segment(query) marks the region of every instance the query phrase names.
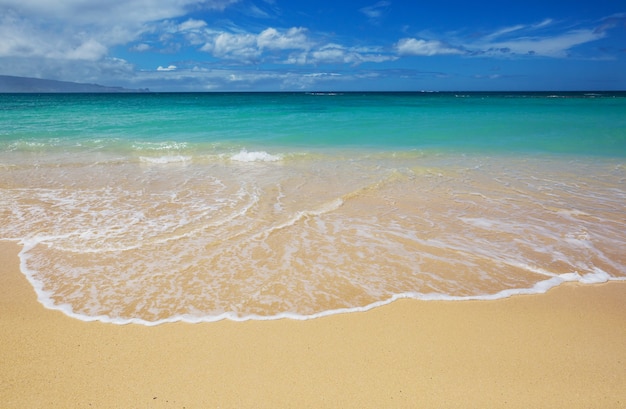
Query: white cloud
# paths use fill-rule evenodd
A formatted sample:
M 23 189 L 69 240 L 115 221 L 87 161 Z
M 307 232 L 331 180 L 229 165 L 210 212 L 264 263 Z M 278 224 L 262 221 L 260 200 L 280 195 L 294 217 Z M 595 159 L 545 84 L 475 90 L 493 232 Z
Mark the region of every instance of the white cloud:
M 289 64 L 306 65 L 343 64 L 358 65 L 363 63 L 372 62 L 378 63 L 397 59 L 397 56 L 386 53 L 381 49 L 374 47 L 365 48 L 361 47 L 347 47 L 334 43 L 331 43 L 298 53 L 293 53 L 283 62 Z
M 260 55 L 260 51 L 257 45 L 256 36 L 251 34 L 233 34 L 223 32 L 216 36 L 213 41 L 204 45 L 200 50 L 210 52 L 215 56 L 221 58 L 225 58 L 248 61 L 254 59 Z
M 284 30 L 269 27 L 258 34 L 240 33 L 235 34 L 224 32 L 217 34 L 209 34 L 210 39 L 201 47 L 201 51 L 206 51 L 219 58 L 225 58 L 246 63 L 257 63 L 270 61 L 284 64 L 309 65 L 332 64 L 347 64 L 356 65 L 367 62 L 381 62 L 397 59 L 397 55 L 392 55 L 378 47 L 347 47 L 334 43 L 320 44 L 308 36 L 308 31 L 301 27 L 294 27 Z
M 508 56 L 516 56 L 527 55 L 557 58 L 565 58 L 572 54 L 572 49 L 578 46 L 596 41 L 607 36 L 606 30 L 602 30 L 602 26 L 593 28 L 584 28 L 560 30 L 557 23 L 552 19 L 547 18 L 537 23 L 529 25 L 518 25 L 501 29 L 477 39 L 472 42 L 463 45 L 475 55 Z
M 140 43 L 130 48 L 132 51 L 141 52 L 149 51 L 152 47 L 148 44 L 144 43 Z
M 382 0 L 373 5 L 361 8 L 359 11 L 364 14 L 371 19 L 377 19 L 383 15 L 384 9 L 391 5 L 391 2 L 384 0 Z
M 465 54 L 465 51 L 461 50 L 461 49 L 449 46 L 437 40 L 427 40 L 411 38 L 404 38 L 397 42 L 396 47 L 398 54 L 403 55 L 428 56 L 452 54 Z
M 430 56 L 451 54 L 466 55 L 495 56 L 539 56 L 557 58 L 563 58 L 569 55 L 571 49 L 577 46 L 598 40 L 606 36 L 606 31 L 595 29 L 578 29 L 558 32 L 551 28 L 547 31 L 553 24 L 553 19 L 546 19 L 536 24 L 530 25 L 520 24 L 502 28 L 478 38 L 469 41 L 465 38 L 452 38 L 445 42 L 438 40 L 428 40 L 413 38 L 403 38 L 396 43 L 396 50 L 399 55 Z
M 257 44 L 260 48 L 286 50 L 287 49 L 308 49 L 311 45 L 306 34 L 306 29 L 299 27 L 293 27 L 282 33 L 275 29 L 270 27 L 262 31 L 257 37 Z
M 594 41 L 604 37 L 605 33 L 596 30 L 584 29 L 573 30 L 560 34 L 541 36 L 526 36 L 493 42 L 485 42 L 481 41 L 475 44 L 474 48 L 478 49 L 483 54 L 500 54 L 533 55 L 560 58 L 567 56 L 570 49 L 577 46 Z
M 178 30 L 181 31 L 195 31 L 203 28 L 207 26 L 207 23 L 201 20 L 191 19 L 190 19 L 178 25 Z
M 99 42 L 91 38 L 81 42 L 77 47 L 67 51 L 64 55 L 65 58 L 73 60 L 93 60 L 91 61 L 99 60 L 107 54 L 107 47 Z
M 96 60 L 106 56 L 108 49 L 107 40 L 115 33 L 110 33 L 98 35 L 81 30 L 73 30 L 59 26 L 54 26 L 55 30 L 44 31 L 31 21 L 13 13 L 8 13 L 0 19 L 0 57 L 26 57 L 55 58 L 73 60 Z
M 261 9 L 257 6 L 253 4 L 250 4 L 246 10 L 247 14 L 256 18 L 269 18 L 270 16 L 268 13 Z
M 96 60 L 105 57 L 111 47 L 126 44 L 137 39 L 151 30 L 150 23 L 183 16 L 192 8 L 199 8 L 220 10 L 240 0 L 110 0 L 106 1 L 80 0 L 0 0 L 0 9 L 2 13 L 0 20 L 0 56 L 13 57 L 56 58 L 75 60 Z M 203 22 L 196 20 L 188 20 L 179 27 L 182 31 L 202 28 Z
M 299 50 L 308 49 L 312 44 L 307 37 L 305 28 L 295 27 L 282 31 L 270 27 L 257 34 L 243 33 L 231 34 L 233 33 L 222 32 L 212 37 L 200 50 L 209 52 L 217 57 L 238 60 L 245 62 L 249 62 L 255 60 L 261 56 L 264 50 Z
M 42 18 L 50 20 L 59 20 L 81 24 L 100 25 L 125 24 L 131 23 L 136 24 L 181 16 L 187 13 L 190 8 L 197 8 L 221 10 L 240 0 L 112 0 L 104 1 L 82 0 L 0 0 L 0 9 L 9 10 L 34 18 Z
M 539 23 L 536 24 L 531 27 L 535 28 L 542 28 L 548 26 L 553 23 L 553 19 L 548 18 L 546 19 L 545 19 Z
M 337 44 L 328 44 L 310 53 L 310 57 L 309 61 L 315 64 L 326 63 L 353 63 L 352 57 L 351 57 L 349 52 L 347 52 L 345 48 Z
M 316 50 L 311 52 L 307 62 L 315 64 L 349 64 L 356 65 L 368 62 L 382 62 L 396 59 L 397 57 L 387 54 L 376 48 L 367 48 L 369 49 L 350 47 L 345 47 L 335 44 L 328 44 Z
M 527 27 L 524 25 L 516 25 L 514 26 L 506 27 L 486 36 L 484 39 L 489 40 L 517 31 L 518 31 L 523 29 Z
M 159 66 L 157 69 L 157 71 L 175 71 L 177 68 L 178 67 L 174 65 L 170 65 L 166 67 Z
M 309 60 L 309 56 L 307 51 L 302 51 L 304 52 L 295 52 L 290 54 L 284 61 L 285 64 L 296 65 L 304 65 L 310 62 Z

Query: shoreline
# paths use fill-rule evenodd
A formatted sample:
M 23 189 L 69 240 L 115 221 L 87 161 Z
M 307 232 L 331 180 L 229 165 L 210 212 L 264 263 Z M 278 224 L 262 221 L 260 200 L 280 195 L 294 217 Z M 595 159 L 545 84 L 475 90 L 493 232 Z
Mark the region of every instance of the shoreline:
M 42 307 L 26 277 L 19 271 L 18 244 L 0 240 L 0 346 L 3 352 L 0 361 L 0 406 L 8 408 L 123 407 L 171 408 L 216 407 L 362 407 L 513 407 L 619 408 L 626 403 L 626 281 L 589 285 L 565 283 L 543 294 L 523 295 L 492 301 L 424 301 L 404 299 L 368 311 L 340 314 L 303 321 L 289 319 L 239 322 L 224 320 L 211 323 L 168 323 L 150 327 L 132 324 L 120 325 L 81 321 Z

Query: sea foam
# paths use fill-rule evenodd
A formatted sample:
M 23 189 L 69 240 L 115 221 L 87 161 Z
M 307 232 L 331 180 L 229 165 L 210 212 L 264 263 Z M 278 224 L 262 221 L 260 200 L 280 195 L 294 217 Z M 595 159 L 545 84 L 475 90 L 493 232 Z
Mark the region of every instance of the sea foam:
M 281 312 L 270 315 L 248 314 L 240 314 L 234 311 L 229 311 L 216 314 L 178 314 L 155 320 L 148 320 L 137 317 L 129 318 L 113 317 L 106 314 L 100 314 L 88 315 L 75 311 L 70 303 L 58 303 L 53 300 L 53 294 L 44 289 L 45 285 L 39 280 L 35 278 L 36 272 L 28 268 L 27 261 L 30 257 L 28 251 L 38 244 L 30 240 L 25 240 L 21 243 L 23 247 L 19 255 L 21 269 L 33 287 L 41 303 L 47 308 L 60 311 L 73 318 L 87 322 L 97 321 L 119 325 L 134 324 L 148 326 L 155 326 L 167 323 L 181 322 L 190 323 L 206 323 L 227 320 L 241 322 L 253 320 L 267 321 L 283 319 L 291 319 L 301 321 L 325 317 L 333 315 L 368 311 L 394 302 L 403 299 L 411 299 L 425 301 L 446 301 L 497 300 L 519 295 L 525 295 L 542 294 L 564 283 L 596 284 L 611 281 L 626 281 L 626 277 L 612 277 L 607 273 L 599 269 L 591 273 L 581 275 L 577 273 L 569 273 L 557 275 L 545 280 L 540 281 L 528 288 L 520 288 L 504 290 L 493 294 L 486 294 L 466 296 L 458 296 L 440 293 L 427 293 L 411 292 L 397 293 L 385 299 L 362 306 L 344 308 L 330 309 L 310 314 L 302 314 L 290 312 Z
M 273 162 L 280 161 L 283 157 L 276 155 L 272 155 L 264 151 L 255 151 L 249 152 L 245 149 L 230 157 L 231 161 L 244 162 Z
M 165 155 L 167 156 L 150 157 L 144 156 L 140 156 L 140 161 L 145 163 L 152 164 L 162 164 L 179 163 L 183 163 L 188 162 L 192 160 L 192 156 L 180 155 Z

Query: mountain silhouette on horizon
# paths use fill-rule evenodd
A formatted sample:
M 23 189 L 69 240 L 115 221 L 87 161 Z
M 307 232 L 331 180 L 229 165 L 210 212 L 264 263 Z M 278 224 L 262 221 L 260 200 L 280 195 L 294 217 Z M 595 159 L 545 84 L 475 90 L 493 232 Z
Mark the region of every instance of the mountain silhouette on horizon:
M 124 93 L 151 92 L 147 89 L 128 89 L 121 87 L 114 87 L 95 84 L 80 83 L 36 78 L 0 75 L 0 93 Z

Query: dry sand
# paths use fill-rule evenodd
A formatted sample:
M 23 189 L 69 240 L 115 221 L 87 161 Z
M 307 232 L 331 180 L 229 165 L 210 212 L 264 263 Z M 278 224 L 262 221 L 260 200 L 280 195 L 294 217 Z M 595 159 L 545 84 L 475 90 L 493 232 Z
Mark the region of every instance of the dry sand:
M 368 312 L 339 315 L 307 321 L 222 322 L 199 324 L 168 324 L 152 327 L 81 322 L 40 306 L 29 283 L 19 271 L 16 244 L 0 241 L 0 408 L 386 408 L 622 408 L 626 407 L 626 282 L 590 286 L 564 285 L 543 295 L 521 296 L 495 301 L 459 302 L 426 302 L 403 300 Z

